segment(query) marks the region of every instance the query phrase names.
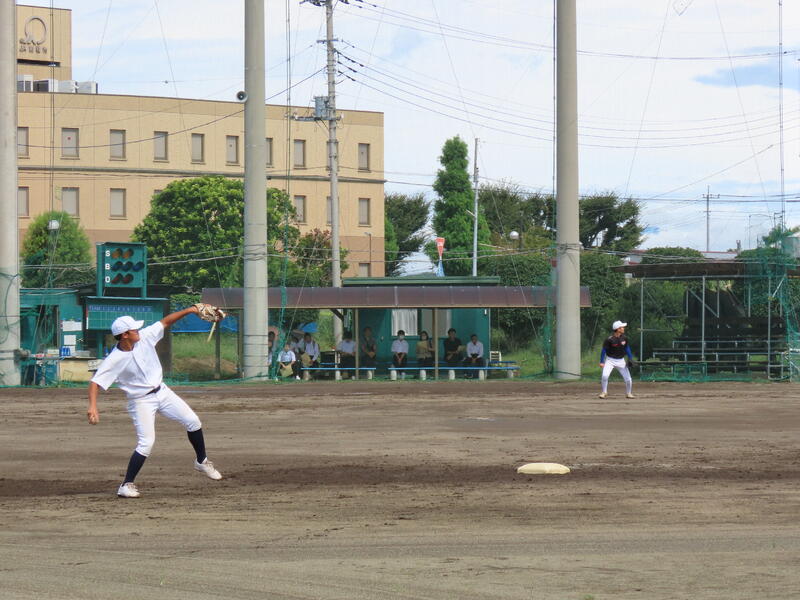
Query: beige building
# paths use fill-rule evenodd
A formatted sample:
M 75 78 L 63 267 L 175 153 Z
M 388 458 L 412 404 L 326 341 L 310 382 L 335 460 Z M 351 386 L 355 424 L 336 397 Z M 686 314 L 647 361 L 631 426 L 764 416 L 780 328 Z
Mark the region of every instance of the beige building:
M 156 97 L 97 94 L 95 83 L 71 81 L 71 11 L 18 5 L 18 104 L 19 228 L 22 237 L 32 217 L 52 209 L 66 211 L 80 221 L 93 242 L 127 240 L 138 223 L 148 214 L 151 197 L 174 179 L 207 175 L 242 177 L 244 144 L 242 103 Z M 349 250 L 347 276 L 382 276 L 384 242 L 383 113 L 342 110 L 339 130 L 340 172 L 340 233 L 343 247 Z M 327 129 L 315 122 L 291 120 L 287 136 L 286 106 L 267 105 L 268 185 L 285 190 L 294 199 L 301 233 L 315 228 L 330 229 L 329 181 L 327 171 Z M 311 112 L 303 106 L 291 109 L 295 116 L 310 116 Z

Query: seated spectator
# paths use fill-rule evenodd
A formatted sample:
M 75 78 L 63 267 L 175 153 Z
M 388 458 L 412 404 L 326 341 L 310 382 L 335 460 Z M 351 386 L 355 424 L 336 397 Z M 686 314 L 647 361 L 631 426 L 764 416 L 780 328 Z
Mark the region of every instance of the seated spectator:
M 310 333 L 305 333 L 302 341 L 299 342 L 299 347 L 302 353 L 300 358 L 301 368 L 319 368 L 319 361 L 321 353 L 318 343 L 315 341 Z
M 448 337 L 443 341 L 445 360 L 446 364 L 453 367 L 458 366 L 462 359 L 462 342 L 456 335 L 456 331 L 453 327 L 448 330 Z
M 466 357 L 463 364 L 467 367 L 484 367 L 484 350 L 482 342 L 478 341 L 477 335 L 473 333 L 470 338 L 470 342 L 466 345 Z M 466 378 L 473 378 L 477 377 L 477 371 L 470 371 L 467 371 Z
M 399 330 L 396 339 L 392 342 L 391 351 L 393 355 L 393 366 L 399 369 L 407 366 L 407 360 L 409 347 L 408 343 L 405 339 L 405 333 L 403 330 Z M 401 378 L 405 378 L 405 371 L 400 371 Z
M 363 336 L 360 342 L 360 360 L 361 366 L 368 367 L 376 367 L 377 347 L 377 343 L 370 327 L 365 327 L 363 330 Z
M 339 353 L 339 365 L 340 369 L 344 370 L 344 374 L 354 375 L 355 361 L 356 345 L 352 338 L 352 335 L 350 331 L 345 331 L 343 335 L 343 339 L 338 343 L 336 349 Z
M 417 362 L 419 367 L 434 367 L 434 350 L 432 342 L 429 338 L 426 331 L 422 331 L 420 334 L 420 338 L 416 346 L 416 354 Z
M 291 349 L 290 342 L 287 341 L 282 352 L 278 355 L 278 366 L 280 377 L 290 377 L 294 376 L 295 379 L 299 379 L 299 363 L 295 354 Z

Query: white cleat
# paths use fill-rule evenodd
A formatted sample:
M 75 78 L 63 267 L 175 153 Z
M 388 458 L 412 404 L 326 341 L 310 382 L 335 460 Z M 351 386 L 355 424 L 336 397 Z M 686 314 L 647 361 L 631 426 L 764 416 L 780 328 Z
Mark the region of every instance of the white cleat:
M 214 480 L 219 480 L 223 478 L 219 471 L 215 469 L 213 463 L 206 458 L 202 463 L 198 463 L 195 459 L 194 467 L 196 470 L 204 474 L 208 477 Z
M 141 495 L 134 483 L 129 482 L 123 484 L 119 486 L 117 493 L 118 497 L 127 498 L 137 498 Z
M 602 392 L 597 396 L 601 399 L 603 399 L 607 397 L 607 393 L 606 392 Z
M 627 393 L 626 396 L 627 399 L 633 399 L 636 397 L 631 393 Z

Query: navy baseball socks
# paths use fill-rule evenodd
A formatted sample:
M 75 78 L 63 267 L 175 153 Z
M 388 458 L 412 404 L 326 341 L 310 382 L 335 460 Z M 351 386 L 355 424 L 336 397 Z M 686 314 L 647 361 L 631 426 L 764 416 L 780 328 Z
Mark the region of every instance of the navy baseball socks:
M 197 457 L 194 466 L 195 469 L 213 480 L 219 480 L 223 477 L 215 467 L 207 458 L 202 430 L 201 428 L 195 431 L 187 432 L 188 437 L 195 450 Z

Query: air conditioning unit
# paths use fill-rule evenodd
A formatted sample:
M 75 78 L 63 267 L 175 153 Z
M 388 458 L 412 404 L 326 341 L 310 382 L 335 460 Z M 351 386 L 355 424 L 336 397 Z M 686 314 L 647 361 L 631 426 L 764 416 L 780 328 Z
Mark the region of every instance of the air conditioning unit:
M 34 84 L 33 75 L 24 74 L 22 75 L 17 75 L 17 92 L 34 92 Z
M 58 92 L 63 93 L 77 93 L 78 87 L 78 82 L 73 80 L 58 81 Z
M 98 83 L 94 81 L 85 81 L 83 82 L 77 82 L 77 92 L 83 94 L 98 94 Z
M 34 80 L 34 92 L 56 92 L 58 88 L 58 80 L 54 79 L 45 79 L 41 80 Z

